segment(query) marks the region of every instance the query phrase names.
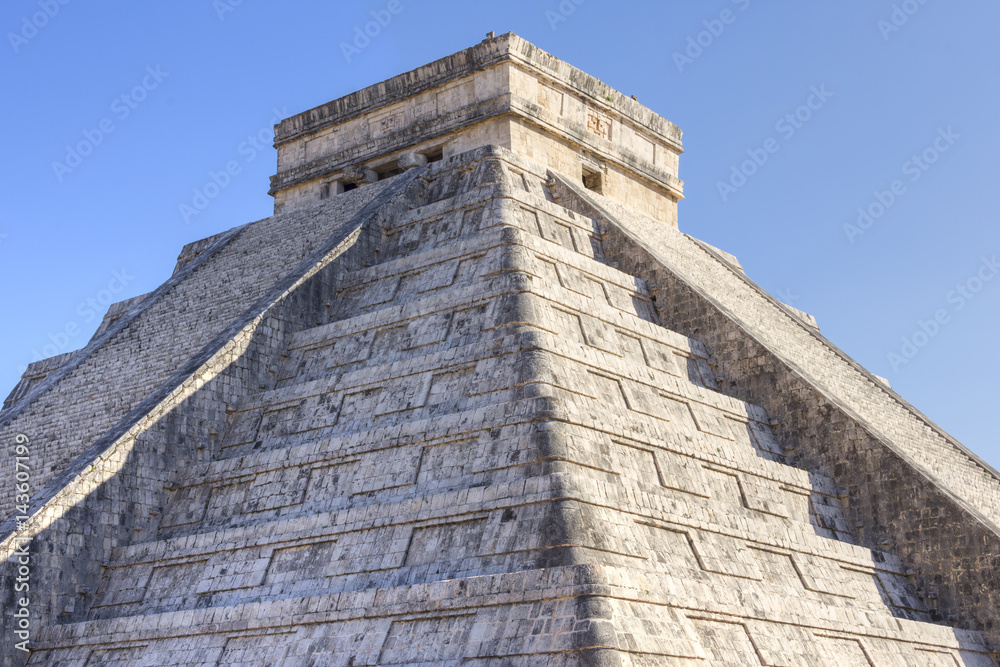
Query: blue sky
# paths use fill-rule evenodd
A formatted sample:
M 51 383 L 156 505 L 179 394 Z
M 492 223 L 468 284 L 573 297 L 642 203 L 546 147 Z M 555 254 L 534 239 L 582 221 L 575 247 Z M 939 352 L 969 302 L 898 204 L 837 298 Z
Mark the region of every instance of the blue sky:
M 1000 5 L 986 0 L 946 3 L 941 0 L 636 2 L 589 0 L 490 3 L 397 1 L 396 12 L 369 44 L 346 57 L 342 45 L 390 2 L 192 0 L 181 3 L 61 0 L 9 0 L 0 8 L 4 149 L 0 172 L 5 204 L 0 219 L 0 306 L 7 317 L 0 331 L 0 392 L 13 387 L 26 362 L 83 346 L 109 303 L 149 291 L 167 279 L 183 244 L 271 214 L 272 202 L 266 192 L 276 159 L 269 140 L 272 122 L 475 44 L 489 31 L 512 31 L 625 93 L 679 125 L 685 133 L 680 173 L 687 186 L 679 214 L 681 229 L 737 255 L 752 278 L 784 300 L 818 317 L 823 333 L 997 468 L 1000 448 L 992 414 L 1000 398 L 1000 300 L 998 203 L 1000 90 Z M 230 160 L 241 169 L 195 216 L 181 213 Z

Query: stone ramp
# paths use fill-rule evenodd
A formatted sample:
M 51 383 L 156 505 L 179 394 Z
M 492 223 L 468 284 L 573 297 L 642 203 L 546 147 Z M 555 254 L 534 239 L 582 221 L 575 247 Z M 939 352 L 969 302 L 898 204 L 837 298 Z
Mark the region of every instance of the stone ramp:
M 842 503 L 850 494 L 830 473 L 788 465 L 801 443 L 786 440 L 770 410 L 740 398 L 717 371 L 720 349 L 666 327 L 674 318 L 655 271 L 631 273 L 609 246 L 608 221 L 554 204 L 543 168 L 493 148 L 435 167 L 413 209 L 384 222 L 378 264 L 340 274 L 329 323 L 293 334 L 268 385 L 231 406 L 229 427 L 211 446 L 211 456 L 172 479 L 157 527 L 113 551 L 85 621 L 46 628 L 30 664 L 549 665 L 839 664 L 994 665 L 982 635 L 941 624 L 940 613 L 913 586 L 913 568 L 887 547 L 872 549 Z

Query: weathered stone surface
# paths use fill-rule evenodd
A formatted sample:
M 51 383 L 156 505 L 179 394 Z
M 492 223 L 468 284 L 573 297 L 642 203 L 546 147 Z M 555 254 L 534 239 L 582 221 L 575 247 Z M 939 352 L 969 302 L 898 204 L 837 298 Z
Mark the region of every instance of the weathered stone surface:
M 32 597 L 34 665 L 662 665 L 994 665 L 998 640 L 1000 487 L 988 468 L 821 337 L 812 320 L 777 303 L 747 279 L 735 258 L 680 234 L 658 203 L 677 201 L 651 162 L 636 161 L 638 129 L 679 153 L 677 128 L 511 34 L 284 121 L 279 129 L 278 216 L 187 246 L 165 288 L 115 309 L 88 349 L 36 368 L 32 386 L 0 415 L 0 436 L 28 432 L 48 471 L 25 528 L 39 592 Z M 494 142 L 498 117 L 511 129 L 567 100 L 571 91 L 581 114 L 530 129 L 543 143 Z M 15 523 L 3 523 L 4 606 L 12 605 Z M 632 199 L 627 182 L 645 171 L 656 197 Z M 621 180 L 592 180 L 595 155 L 615 165 Z M 573 125 L 600 136 L 597 153 L 580 145 Z M 499 98 L 510 102 L 490 120 L 472 121 Z M 92 397 L 95 377 L 124 378 Z M 431 98 L 441 119 L 420 115 Z M 109 409 L 99 398 L 115 392 L 122 399 Z M 537 110 L 516 101 L 532 90 Z M 443 140 L 442 159 L 423 148 Z M 25 659 L 8 651 L 5 665 Z

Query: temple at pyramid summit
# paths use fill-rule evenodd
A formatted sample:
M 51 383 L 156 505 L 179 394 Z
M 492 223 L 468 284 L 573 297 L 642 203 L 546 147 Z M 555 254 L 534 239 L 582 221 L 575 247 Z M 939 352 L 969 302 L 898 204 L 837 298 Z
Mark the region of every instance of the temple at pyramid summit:
M 0 411 L 3 479 L 29 481 L 0 486 L 2 665 L 214 666 L 218 665 L 524 667 L 703 665 L 997 667 L 1000 648 L 1000 474 L 826 339 L 812 317 L 781 303 L 750 280 L 735 257 L 678 230 L 680 129 L 633 99 L 512 34 L 492 36 L 470 48 L 284 120 L 275 127 L 274 216 L 184 246 L 172 275 L 154 291 L 113 305 L 85 348 L 31 365 Z

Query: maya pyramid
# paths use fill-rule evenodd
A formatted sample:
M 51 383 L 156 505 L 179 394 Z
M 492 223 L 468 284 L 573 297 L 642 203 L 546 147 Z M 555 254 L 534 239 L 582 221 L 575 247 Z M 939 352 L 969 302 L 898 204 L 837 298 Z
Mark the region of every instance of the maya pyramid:
M 114 305 L 85 349 L 32 364 L 0 413 L 4 478 L 15 479 L 19 455 L 30 469 L 29 485 L 0 487 L 3 664 L 60 666 L 403 665 L 470 667 L 716 665 L 996 666 L 1000 640 L 1000 482 L 995 471 L 823 337 L 812 317 L 780 303 L 748 278 L 735 257 L 678 231 L 680 130 L 664 118 L 511 33 L 289 118 L 276 125 L 275 215 L 184 246 L 172 276 L 155 291 Z

